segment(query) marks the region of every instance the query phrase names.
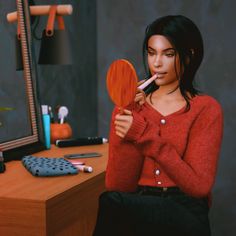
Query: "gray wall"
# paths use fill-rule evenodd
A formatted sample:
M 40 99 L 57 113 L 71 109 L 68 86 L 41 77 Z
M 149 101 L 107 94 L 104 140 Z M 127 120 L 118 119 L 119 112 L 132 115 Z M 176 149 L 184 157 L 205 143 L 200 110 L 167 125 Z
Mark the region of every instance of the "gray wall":
M 113 106 L 110 101 L 106 91 L 105 81 L 107 69 L 113 60 L 120 58 L 128 58 L 134 65 L 140 79 L 144 78 L 144 71 L 142 63 L 142 42 L 144 35 L 145 26 L 158 17 L 169 14 L 182 14 L 192 19 L 199 27 L 203 35 L 205 46 L 205 57 L 196 79 L 199 89 L 206 93 L 215 97 L 223 105 L 225 120 L 224 139 L 219 164 L 218 173 L 213 193 L 213 204 L 210 214 L 213 236 L 220 236 L 224 235 L 231 236 L 235 235 L 236 231 L 235 223 L 236 217 L 236 190 L 235 186 L 236 174 L 235 142 L 236 138 L 235 134 L 236 128 L 236 82 L 235 78 L 236 70 L 235 44 L 236 40 L 236 30 L 235 26 L 236 20 L 235 12 L 236 6 L 236 2 L 232 0 L 225 1 L 221 0 L 199 0 L 195 1 L 181 0 L 134 0 L 97 0 L 97 36 L 98 90 L 98 120 L 99 134 L 106 136 L 108 134 L 111 110 Z

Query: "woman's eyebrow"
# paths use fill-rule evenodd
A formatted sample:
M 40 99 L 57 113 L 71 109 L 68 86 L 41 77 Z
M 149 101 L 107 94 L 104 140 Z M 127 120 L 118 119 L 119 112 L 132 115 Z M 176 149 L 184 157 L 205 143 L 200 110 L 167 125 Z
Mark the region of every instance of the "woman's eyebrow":
M 164 52 L 171 50 L 175 51 L 175 49 L 173 48 L 168 48 L 161 50 Z M 155 49 L 149 46 L 148 45 L 148 50 L 150 50 L 157 51 Z
M 171 50 L 175 51 L 175 49 L 173 48 L 167 48 L 162 51 L 167 51 Z

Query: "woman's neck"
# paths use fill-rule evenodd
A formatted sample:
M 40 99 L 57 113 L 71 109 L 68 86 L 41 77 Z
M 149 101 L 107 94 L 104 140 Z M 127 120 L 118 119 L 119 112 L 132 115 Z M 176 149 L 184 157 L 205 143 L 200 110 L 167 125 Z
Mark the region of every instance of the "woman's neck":
M 166 100 L 170 100 L 183 99 L 183 97 L 180 90 L 179 85 L 175 83 L 176 84 L 172 84 L 164 86 L 160 86 L 153 94 L 154 97 L 160 99 Z

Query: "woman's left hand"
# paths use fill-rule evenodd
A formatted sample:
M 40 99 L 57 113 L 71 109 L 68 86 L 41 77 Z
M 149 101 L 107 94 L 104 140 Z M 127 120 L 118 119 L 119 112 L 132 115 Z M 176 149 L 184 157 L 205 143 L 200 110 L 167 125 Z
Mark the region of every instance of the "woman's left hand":
M 135 99 L 134 101 L 140 105 L 140 106 L 144 104 L 146 100 L 146 95 L 144 91 L 138 88 L 137 87 L 137 91 L 136 94 Z M 138 86 L 145 82 L 145 80 L 140 81 L 138 82 Z
M 132 112 L 130 110 L 124 109 L 122 113 L 123 114 L 117 114 L 115 117 L 115 122 L 114 120 L 115 127 L 115 131 L 118 136 L 122 138 L 124 138 L 126 135 L 132 124 L 133 120 Z

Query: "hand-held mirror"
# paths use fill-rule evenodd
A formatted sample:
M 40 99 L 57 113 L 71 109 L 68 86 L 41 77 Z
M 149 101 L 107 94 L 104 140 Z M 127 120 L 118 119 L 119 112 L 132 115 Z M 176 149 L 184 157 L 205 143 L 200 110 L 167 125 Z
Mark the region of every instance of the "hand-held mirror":
M 136 94 L 137 92 L 137 86 L 138 80 L 136 72 L 132 64 L 128 61 L 124 59 L 119 59 L 115 61 L 114 61 L 110 66 L 107 73 L 107 89 L 110 97 L 114 104 L 118 106 L 119 107 L 123 108 L 127 106 L 133 102 Z M 138 86 L 138 88 L 143 90 L 144 89 L 152 82 L 156 79 L 157 79 L 157 74 L 154 74 L 151 78 L 147 79 L 144 83 Z
M 107 89 L 110 97 L 114 104 L 118 106 L 119 107 L 123 108 L 127 106 L 133 102 L 137 91 L 137 84 L 138 80 L 136 72 L 132 64 L 128 61 L 124 59 L 118 59 L 111 64 L 108 70 L 106 79 Z

